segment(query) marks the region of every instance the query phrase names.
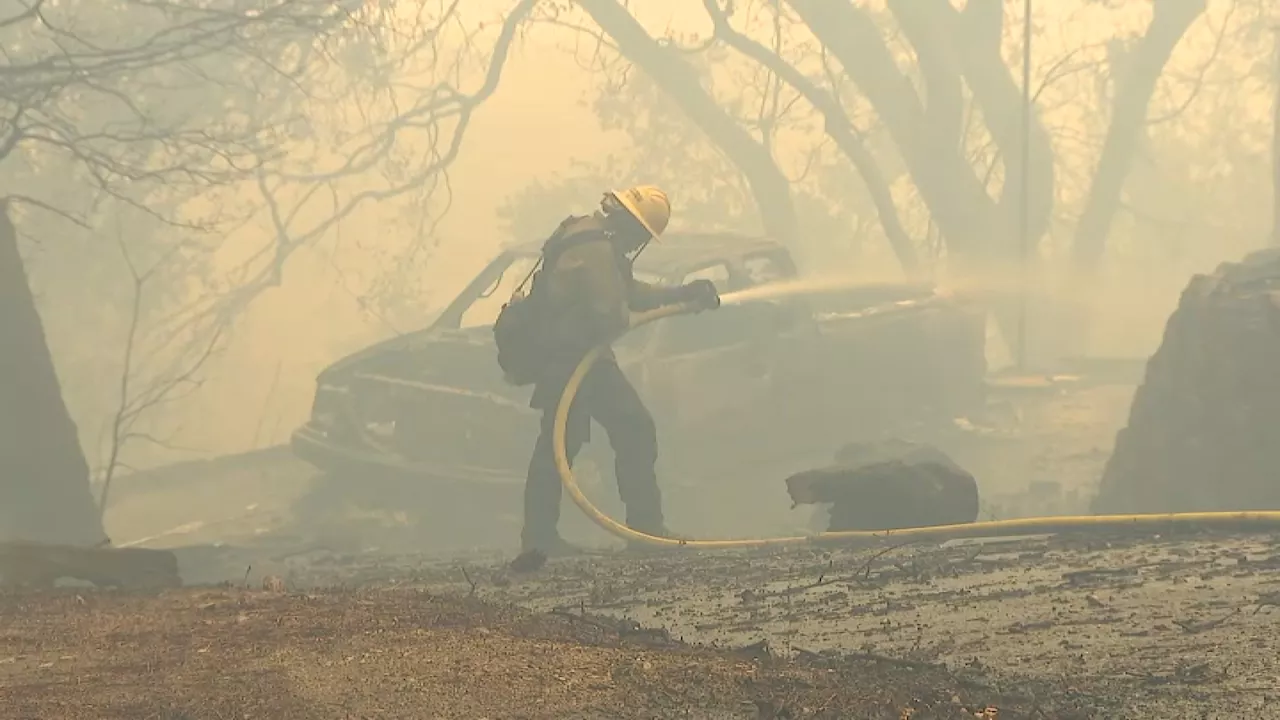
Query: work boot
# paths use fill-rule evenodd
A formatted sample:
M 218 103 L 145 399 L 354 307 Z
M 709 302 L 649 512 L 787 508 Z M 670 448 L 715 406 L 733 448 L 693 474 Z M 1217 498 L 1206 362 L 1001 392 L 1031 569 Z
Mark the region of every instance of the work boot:
M 526 539 L 522 544 L 522 554 L 535 550 L 540 551 L 546 558 L 566 557 L 580 555 L 585 551 L 580 548 L 566 541 L 558 535 L 548 539 L 535 541 Z
M 528 573 L 537 571 L 543 567 L 547 559 L 555 557 L 565 557 L 583 554 L 582 550 L 557 536 L 550 541 L 535 543 L 525 541 L 521 552 L 509 565 L 509 569 L 517 573 Z

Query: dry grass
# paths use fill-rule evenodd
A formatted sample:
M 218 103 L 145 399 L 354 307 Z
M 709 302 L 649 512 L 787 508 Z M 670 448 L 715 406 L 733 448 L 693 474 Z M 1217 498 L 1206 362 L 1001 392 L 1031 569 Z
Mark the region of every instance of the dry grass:
M 689 648 L 652 633 L 627 632 L 601 620 L 534 613 L 404 588 L 298 594 L 232 590 L 184 590 L 155 595 L 65 591 L 0 596 L 0 717 L 48 720 L 114 719 L 219 720 L 226 718 L 302 720 L 317 718 L 805 718 L 972 718 L 991 697 L 964 708 L 962 684 L 945 670 L 870 662 L 824 666 L 751 658 L 740 652 Z M 1017 707 L 1007 707 L 999 717 L 1022 717 Z

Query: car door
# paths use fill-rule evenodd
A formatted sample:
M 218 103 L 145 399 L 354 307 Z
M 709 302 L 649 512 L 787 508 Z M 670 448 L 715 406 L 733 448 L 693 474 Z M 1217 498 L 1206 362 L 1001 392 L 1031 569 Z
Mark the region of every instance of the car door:
M 739 305 L 726 305 L 715 311 L 660 320 L 655 329 L 645 375 L 648 393 L 657 400 L 658 412 L 678 428 L 695 430 L 700 438 L 710 433 L 738 435 L 764 410 L 763 403 L 767 399 L 776 336 L 774 305 L 770 303 L 750 303 Z M 683 279 L 685 283 L 704 278 L 712 281 L 722 293 L 729 291 L 730 271 L 725 263 L 717 263 L 690 273 Z

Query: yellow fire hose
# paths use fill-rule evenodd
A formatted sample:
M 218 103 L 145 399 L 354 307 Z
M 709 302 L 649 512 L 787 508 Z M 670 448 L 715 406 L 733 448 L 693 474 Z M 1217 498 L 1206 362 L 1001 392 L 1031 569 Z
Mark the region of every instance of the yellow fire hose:
M 1208 512 L 1115 515 L 1040 517 L 878 531 L 835 531 L 805 536 L 712 540 L 686 540 L 649 535 L 630 528 L 603 513 L 587 498 L 578 485 L 567 456 L 565 441 L 569 411 L 586 375 L 610 344 L 606 343 L 591 350 L 581 361 L 565 387 L 554 416 L 553 445 L 556 465 L 563 485 L 579 508 L 602 529 L 624 540 L 653 547 L 706 549 L 757 548 L 814 543 L 839 543 L 893 540 L 931 541 L 942 542 L 951 539 L 1066 533 L 1086 530 L 1143 531 L 1155 534 L 1168 534 L 1209 529 L 1244 531 L 1280 530 L 1280 511 Z M 688 306 L 674 305 L 634 315 L 629 330 L 663 318 L 692 312 Z

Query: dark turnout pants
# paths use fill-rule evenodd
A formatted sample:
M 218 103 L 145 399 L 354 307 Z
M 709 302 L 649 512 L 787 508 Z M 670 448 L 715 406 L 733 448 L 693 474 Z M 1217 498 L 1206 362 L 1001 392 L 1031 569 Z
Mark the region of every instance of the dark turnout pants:
M 657 440 L 653 418 L 611 354 L 599 360 L 585 378 L 574 400 L 566 430 L 566 453 L 571 464 L 585 442 L 590 439 L 590 420 L 594 418 L 606 431 L 615 456 L 615 465 L 619 494 L 626 508 L 626 524 L 633 529 L 650 533 L 663 533 L 661 497 L 656 478 Z M 552 549 L 559 542 L 558 527 L 562 489 L 553 451 L 553 427 L 557 404 L 574 368 L 566 363 L 564 371 L 553 373 L 535 388 L 532 406 L 543 411 L 541 429 L 529 466 L 525 490 L 523 543 L 526 549 Z

